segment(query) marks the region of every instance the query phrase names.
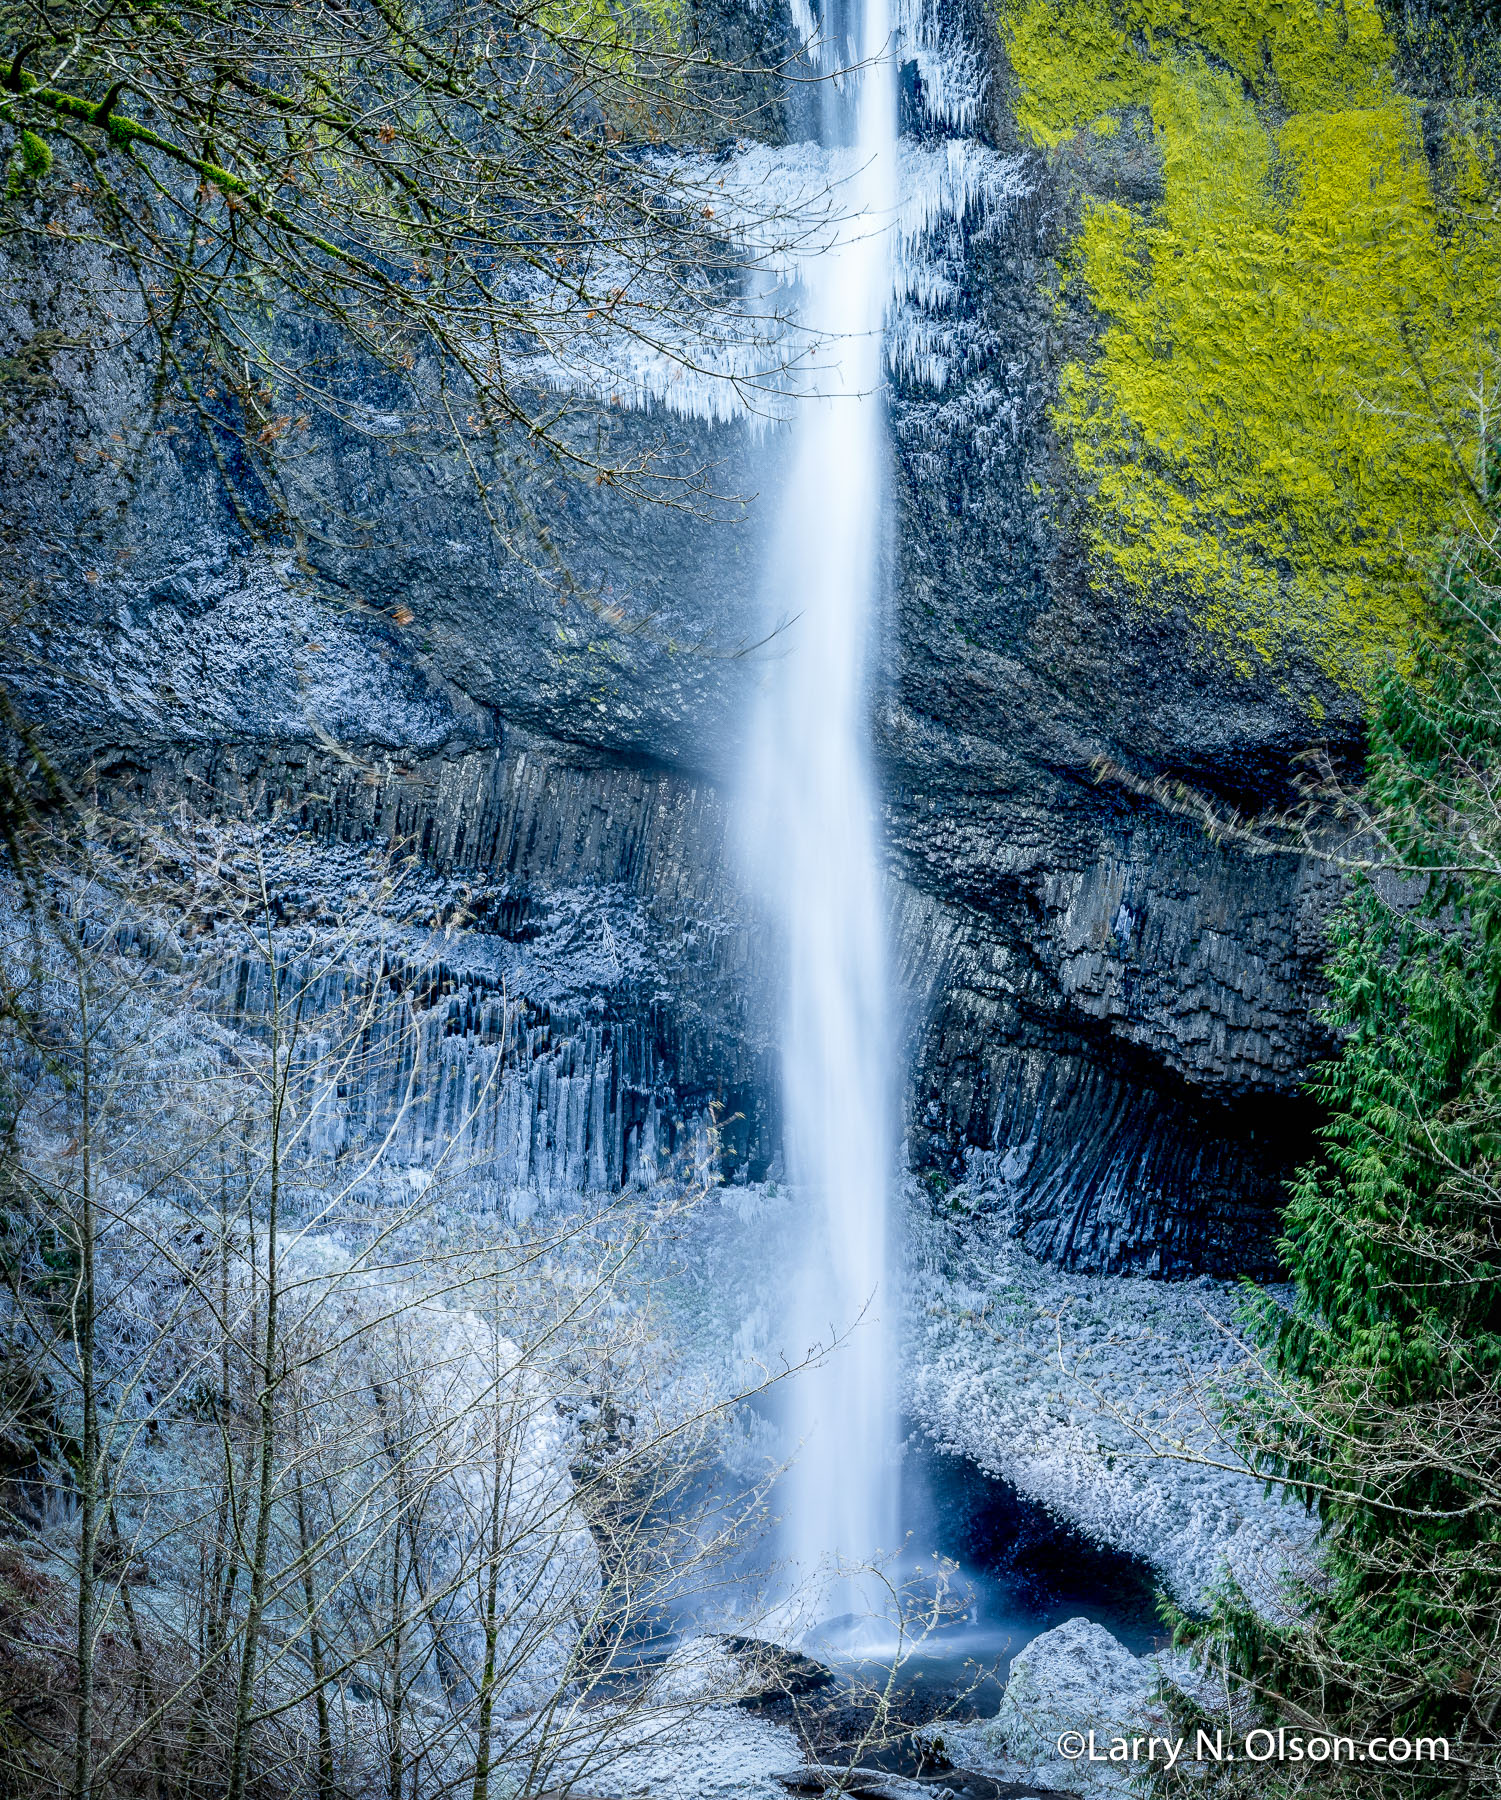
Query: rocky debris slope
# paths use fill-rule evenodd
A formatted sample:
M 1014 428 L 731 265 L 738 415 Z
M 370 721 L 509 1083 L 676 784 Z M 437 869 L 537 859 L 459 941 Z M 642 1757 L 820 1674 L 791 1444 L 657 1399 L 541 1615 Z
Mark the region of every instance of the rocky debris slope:
M 1003 1215 L 935 1219 L 920 1203 L 911 1215 L 904 1365 L 908 1411 L 939 1448 L 967 1457 L 1099 1541 L 1151 1561 L 1180 1602 L 1198 1606 L 1228 1570 L 1258 1603 L 1273 1610 L 1284 1575 L 1305 1565 L 1315 1528 L 1301 1508 L 1269 1496 L 1215 1429 L 1205 1388 L 1236 1361 L 1233 1334 L 1236 1289 L 1206 1279 L 1180 1284 L 1064 1273 L 1017 1247 Z

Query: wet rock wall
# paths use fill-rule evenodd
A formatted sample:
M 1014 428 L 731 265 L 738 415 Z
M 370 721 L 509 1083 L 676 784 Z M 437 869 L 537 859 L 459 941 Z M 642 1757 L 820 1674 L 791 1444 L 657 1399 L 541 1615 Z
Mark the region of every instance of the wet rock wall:
M 484 1143 L 494 1168 L 543 1184 L 629 1180 L 649 1130 L 659 1145 L 712 1103 L 721 1110 L 728 1167 L 762 1174 L 776 1165 L 775 951 L 740 880 L 732 822 L 769 598 L 758 591 L 758 538 L 775 497 L 775 442 L 748 426 L 619 414 L 608 425 L 625 442 L 669 441 L 680 468 L 712 467 L 719 501 L 672 514 L 539 475 L 531 492 L 576 580 L 560 585 L 489 530 L 469 475 L 441 445 L 353 443 L 319 422 L 295 446 L 307 532 L 287 535 L 271 477 L 182 410 L 156 413 L 125 286 L 70 247 L 50 245 L 6 271 L 0 302 L 6 433 L 0 454 L 6 587 L 27 598 L 9 662 L 14 686 L 66 755 L 139 796 L 259 795 L 295 809 L 313 845 L 398 840 L 466 888 L 467 932 L 499 958 L 530 1033 Z M 979 10 L 952 9 L 938 21 L 987 86 L 965 128 L 1013 163 L 1006 203 L 944 225 L 922 351 L 892 376 L 891 601 L 873 699 L 898 981 L 906 1003 L 908 1152 L 939 1198 L 974 1151 L 1001 1158 L 1017 1231 L 1037 1254 L 1081 1268 L 1264 1270 L 1280 1182 L 1310 1126 L 1295 1091 L 1322 1042 L 1310 1017 L 1328 886 L 1303 866 L 1212 846 L 1196 829 L 1097 777 L 1102 763 L 1186 779 L 1238 805 L 1280 800 L 1312 726 L 1294 683 L 1208 656 L 1180 613 L 1130 604 L 1090 584 L 1070 528 L 1073 488 L 1047 420 L 1059 369 L 1089 328 L 1056 307 L 1056 270 L 1073 218 L 1066 182 L 1016 143 L 996 51 Z M 442 1056 L 479 1055 L 491 978 L 472 968 L 454 989 Z M 949 77 L 920 57 L 904 77 L 904 115 L 916 138 L 959 129 L 922 101 Z M 1359 706 L 1334 689 L 1322 693 L 1321 740 L 1354 743 Z

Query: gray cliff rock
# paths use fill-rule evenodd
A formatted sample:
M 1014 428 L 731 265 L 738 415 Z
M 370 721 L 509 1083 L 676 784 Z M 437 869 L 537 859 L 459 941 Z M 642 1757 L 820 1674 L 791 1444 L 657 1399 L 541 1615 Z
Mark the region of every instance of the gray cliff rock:
M 121 789 L 168 796 L 189 775 L 219 792 L 256 781 L 302 808 L 309 829 L 332 840 L 400 835 L 490 896 L 475 931 L 508 941 L 594 892 L 592 918 L 636 921 L 647 949 L 628 972 L 583 968 L 569 993 L 534 971 L 533 1021 L 614 1082 L 608 1158 L 579 1139 L 584 1165 L 624 1178 L 626 1140 L 653 1107 L 665 1122 L 719 1104 L 731 1161 L 760 1174 L 776 1157 L 774 949 L 744 890 L 733 823 L 738 768 L 777 597 L 761 591 L 759 542 L 777 493 L 776 439 L 745 422 L 718 425 L 616 410 L 607 425 L 623 444 L 662 440 L 677 470 L 710 469 L 714 494 L 699 510 L 664 511 L 534 468 L 519 477 L 571 575 L 496 538 L 457 451 L 432 439 L 360 440 L 316 418 L 261 460 L 178 402 L 155 408 L 155 375 L 130 289 L 108 267 L 48 239 L 7 270 L 0 291 L 5 577 L 20 602 L 12 682 L 72 759 L 94 758 Z M 1296 1089 L 1320 1043 L 1308 1015 L 1328 885 L 1295 859 L 1248 859 L 1107 780 L 1098 765 L 1187 778 L 1236 804 L 1280 800 L 1316 693 L 1328 741 L 1355 743 L 1355 702 L 1308 671 L 1253 680 L 1208 653 L 1179 615 L 1150 615 L 1088 585 L 1068 524 L 1069 482 L 1046 416 L 1076 324 L 1058 325 L 1049 280 L 1070 225 L 1069 199 L 1039 160 L 1018 151 L 994 67 L 982 131 L 1015 162 L 1005 204 L 947 223 L 943 382 L 909 371 L 892 380 L 892 600 L 871 710 L 885 809 L 891 926 L 911 1048 L 907 1141 L 937 1190 L 977 1146 L 1005 1157 L 1019 1234 L 1034 1253 L 1078 1268 L 1264 1272 L 1277 1186 L 1309 1129 Z M 996 56 L 981 9 L 953 4 L 943 28 L 984 66 Z M 943 136 L 912 66 L 903 107 L 913 138 Z

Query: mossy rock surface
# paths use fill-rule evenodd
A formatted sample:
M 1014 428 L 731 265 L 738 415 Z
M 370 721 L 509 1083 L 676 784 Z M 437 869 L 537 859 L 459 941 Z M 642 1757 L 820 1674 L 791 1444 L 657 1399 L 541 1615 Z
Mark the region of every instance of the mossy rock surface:
M 1335 683 L 1364 690 L 1381 662 L 1408 654 L 1433 545 L 1464 516 L 1496 358 L 1501 271 L 1493 37 L 1485 23 L 1389 22 L 1375 0 L 1290 0 L 1272 7 L 1236 0 L 1006 0 L 999 21 L 1014 83 L 1016 125 L 1077 182 L 1078 224 L 1062 260 L 1058 307 L 1089 313 L 1095 340 L 1060 369 L 1052 418 L 1074 469 L 1093 581 L 1156 608 L 1181 607 L 1216 653 L 1248 676 L 1309 660 Z M 1120 163 L 1138 166 L 1137 193 L 1121 192 Z

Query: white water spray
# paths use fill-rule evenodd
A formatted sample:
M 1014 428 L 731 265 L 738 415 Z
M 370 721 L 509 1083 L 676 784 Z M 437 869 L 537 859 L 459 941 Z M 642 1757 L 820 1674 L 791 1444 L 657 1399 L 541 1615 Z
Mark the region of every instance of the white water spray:
M 795 420 L 790 466 L 768 570 L 773 611 L 788 622 L 777 644 L 756 771 L 761 869 L 787 945 L 783 1055 L 784 1125 L 789 1175 L 808 1203 L 806 1251 L 792 1298 L 791 1351 L 843 1340 L 824 1363 L 792 1381 L 789 1400 L 793 1440 L 802 1444 L 782 1501 L 785 1552 L 804 1581 L 827 1577 L 819 1604 L 823 1615 L 865 1611 L 869 1590 L 837 1569 L 868 1563 L 897 1548 L 890 1335 L 894 1321 L 887 1243 L 892 1104 L 886 962 L 867 735 L 867 654 L 878 613 L 886 439 L 883 328 L 891 290 L 896 190 L 896 108 L 886 0 L 848 0 L 847 22 L 824 13 L 824 64 L 845 71 L 825 82 L 824 139 L 848 173 L 838 190 L 838 233 L 803 269 L 801 322 L 818 344 Z

